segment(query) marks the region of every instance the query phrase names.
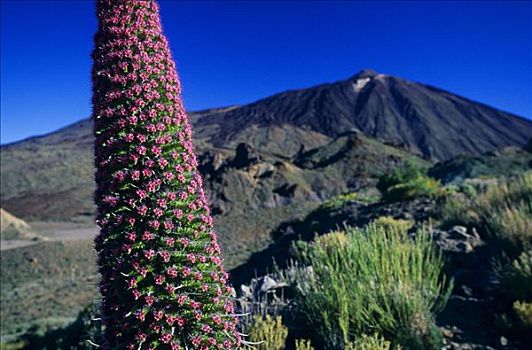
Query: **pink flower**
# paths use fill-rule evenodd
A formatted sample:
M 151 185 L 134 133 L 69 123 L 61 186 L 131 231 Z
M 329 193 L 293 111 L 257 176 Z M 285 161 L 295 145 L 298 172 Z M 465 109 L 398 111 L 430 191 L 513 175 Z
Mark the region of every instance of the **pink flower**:
M 141 332 L 136 335 L 136 339 L 141 343 L 145 342 L 147 337 L 145 333 L 144 333 Z
M 162 319 L 164 315 L 163 311 L 159 310 L 158 311 L 154 311 L 153 315 L 155 320 L 158 321 Z
M 124 140 L 127 142 L 132 142 L 134 139 L 134 135 L 132 133 L 128 133 L 130 134 L 126 134 L 124 137 Z
M 171 295 L 173 295 L 176 289 L 177 288 L 171 285 L 167 285 L 165 288 L 166 292 Z
M 201 338 L 197 336 L 195 337 L 193 337 L 191 341 L 194 346 L 197 347 L 201 344 Z
M 162 251 L 164 252 L 160 252 L 159 254 L 163 260 L 165 262 L 169 262 L 170 260 L 170 254 L 166 251 Z
M 151 306 L 155 301 L 155 297 L 151 295 L 149 295 L 145 297 L 145 299 L 146 305 Z
M 175 268 L 171 268 L 167 270 L 167 274 L 171 277 L 173 278 L 177 277 L 178 273 L 176 269 Z
M 169 237 L 167 238 L 166 239 L 166 244 L 171 247 L 173 247 L 175 243 L 175 242 L 174 238 L 170 237 Z
M 115 207 L 118 202 L 118 198 L 117 198 L 113 196 L 106 196 L 105 198 L 104 196 L 103 202 L 108 204 Z
M 119 182 L 123 182 L 125 179 L 125 173 L 123 171 L 119 171 L 115 173 L 114 176 Z
M 159 275 L 155 277 L 155 284 L 160 285 L 164 283 L 165 281 L 165 277 L 161 275 Z
M 149 260 L 151 260 L 155 255 L 156 254 L 154 250 L 152 249 L 148 250 L 146 250 L 143 252 L 145 257 Z
M 142 170 L 142 175 L 146 177 L 151 177 L 153 175 L 153 171 L 150 169 L 147 168 Z
M 132 244 L 126 244 L 128 243 L 122 245 L 122 250 L 128 253 L 128 254 L 131 253 L 132 246 L 130 245 Z
M 174 228 L 174 224 L 171 222 L 167 220 L 167 221 L 164 222 L 164 226 L 166 230 L 172 230 Z
M 138 272 L 139 272 L 140 275 L 144 277 L 146 277 L 148 271 L 146 267 L 141 267 Z
M 176 316 L 171 315 L 167 315 L 165 316 L 167 324 L 170 326 L 171 326 L 176 322 L 177 318 Z
M 147 212 L 148 209 L 147 206 L 143 205 L 138 208 L 137 209 L 137 213 L 142 216 L 145 216 Z
M 157 130 L 156 126 L 152 124 L 150 124 L 146 126 L 146 130 L 151 133 L 155 133 Z
M 191 272 L 191 268 L 187 266 L 185 266 L 184 268 L 183 266 L 182 273 L 184 277 L 188 276 Z
M 135 290 L 132 290 L 133 295 L 136 301 L 137 300 L 138 300 L 142 294 L 139 290 L 133 289 Z
M 160 227 L 160 222 L 156 220 L 153 220 L 149 222 L 149 226 L 152 228 L 157 229 Z
M 218 315 L 213 315 L 212 318 L 215 324 L 219 324 L 218 325 L 222 323 L 222 320 L 220 316 Z
M 187 300 L 188 299 L 186 295 L 180 295 L 178 299 L 178 304 L 181 305 L 185 304 L 185 303 Z
M 184 237 L 183 237 L 179 239 L 180 244 L 184 247 L 186 248 L 189 245 L 190 241 L 190 240 Z
M 150 326 L 150 328 L 153 334 L 154 333 L 160 333 L 161 327 L 161 325 L 156 323 L 152 323 Z M 152 349 L 155 350 L 155 347 L 152 346 Z
M 138 146 L 136 150 L 139 155 L 145 155 L 147 150 L 145 146 Z
M 160 337 L 160 338 L 162 342 L 166 344 L 170 342 L 172 338 L 172 335 L 170 333 L 166 333 L 164 334 Z
M 233 301 L 227 301 L 225 305 L 224 304 L 224 309 L 227 313 L 231 313 L 234 312 L 234 306 L 232 302 Z
M 144 232 L 142 236 L 142 240 L 145 241 L 149 241 L 155 238 L 154 234 L 148 231 L 144 231 Z
M 191 301 L 190 304 L 193 309 L 199 309 L 201 307 L 201 303 L 196 301 Z
M 141 321 L 144 321 L 145 319 L 145 313 L 141 310 L 137 310 L 135 313 L 136 318 Z
M 211 262 L 215 264 L 216 265 L 220 265 L 222 261 L 220 257 L 216 256 L 211 256 L 210 258 Z

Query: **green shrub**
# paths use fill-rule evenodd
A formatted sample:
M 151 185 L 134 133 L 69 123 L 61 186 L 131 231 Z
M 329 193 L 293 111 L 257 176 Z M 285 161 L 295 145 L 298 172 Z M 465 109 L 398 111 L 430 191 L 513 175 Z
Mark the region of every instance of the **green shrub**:
M 496 315 L 495 322 L 496 327 L 505 334 L 509 335 L 513 338 L 520 340 L 523 343 L 528 343 L 532 342 L 532 302 L 516 301 L 511 306 L 511 310 L 502 314 Z
M 480 219 L 478 213 L 473 209 L 472 200 L 470 197 L 462 193 L 457 193 L 444 198 L 439 206 L 439 210 L 441 219 L 441 223 L 444 228 L 448 228 L 456 225 L 471 226 L 479 222 Z
M 423 230 L 417 233 L 415 241 L 410 239 L 405 235 L 375 225 L 371 225 L 363 229 L 346 229 L 347 242 L 338 245 L 336 249 L 329 249 L 320 242 L 294 245 L 300 259 L 293 264 L 290 276 L 286 278 L 292 283 L 296 292 L 296 302 L 325 349 L 342 349 L 348 344 L 365 334 L 374 332 L 399 344 L 412 345 L 412 338 L 419 338 L 419 343 L 408 349 L 439 349 L 441 336 L 434 326 L 434 316 L 445 304 L 451 289 L 449 284 L 444 282 L 442 257 L 435 249 L 428 234 Z M 338 238 L 341 233 L 334 233 Z M 336 238 L 336 242 L 343 241 Z
M 391 173 L 387 173 L 382 175 L 379 179 L 377 186 L 378 190 L 382 193 L 386 193 L 389 188 L 401 184 L 405 183 L 419 178 L 426 177 L 426 170 L 411 163 L 408 163 L 403 166 L 395 168 Z
M 340 249 L 345 246 L 348 242 L 348 238 L 346 233 L 342 231 L 336 231 L 323 235 L 319 236 L 315 238 L 315 244 L 319 245 L 323 250 L 334 252 L 335 250 Z
M 19 350 L 26 349 L 28 344 L 24 341 L 16 341 L 12 342 L 1 342 L 0 345 L 0 350 Z
M 468 226 L 477 226 L 486 238 L 496 239 L 500 241 L 503 251 L 510 256 L 516 256 L 524 250 L 532 248 L 532 172 L 527 172 L 519 176 L 505 179 L 493 180 L 484 183 L 484 188 L 478 188 L 478 195 L 471 197 L 461 193 L 447 197 L 441 207 L 440 215 L 443 223 L 446 226 L 458 224 Z
M 383 196 L 384 201 L 393 202 L 407 200 L 419 197 L 434 197 L 440 193 L 441 193 L 441 185 L 439 181 L 428 177 L 421 177 L 407 182 L 395 185 L 390 187 Z
M 519 323 L 519 326 L 529 332 L 532 331 L 532 303 L 528 302 L 524 302 L 516 301 L 513 305 L 513 309 Z
M 507 298 L 513 300 L 532 301 L 532 249 L 521 254 L 510 263 L 502 268 L 498 268 L 497 272 L 500 284 L 499 287 L 501 293 Z
M 506 205 L 495 210 L 489 216 L 488 212 L 484 217 L 488 232 L 503 242 L 506 249 L 512 255 L 524 249 L 532 248 L 532 202 L 525 204 L 520 204 L 516 203 L 515 206 Z
M 486 232 L 492 237 L 501 241 L 505 246 L 506 251 L 512 255 L 517 254 L 526 249 L 532 248 L 532 172 L 527 172 L 514 178 L 503 179 L 494 184 L 489 185 L 481 195 L 477 196 L 474 205 L 480 216 L 485 227 Z
M 297 339 L 295 343 L 296 345 L 296 350 L 314 350 L 314 348 L 311 344 L 310 340 L 298 339 Z
M 399 233 L 406 233 L 414 226 L 415 222 L 412 220 L 398 219 L 388 216 L 382 216 L 373 221 L 373 224 L 379 227 L 381 227 L 386 231 L 391 231 Z
M 433 197 L 443 192 L 440 182 L 438 180 L 428 177 L 425 169 L 416 166 L 411 164 L 408 164 L 403 167 L 399 167 L 395 169 L 389 174 L 385 174 L 380 177 L 377 187 L 381 192 L 385 201 L 392 202 L 406 200 L 418 197 Z
M 267 350 L 283 350 L 285 347 L 286 339 L 288 335 L 288 331 L 287 327 L 283 325 L 281 315 L 274 318 L 267 314 L 266 317 L 256 316 L 249 332 L 249 341 L 252 343 L 257 344 L 258 349 Z
M 352 193 L 348 193 L 335 196 L 325 201 L 321 204 L 321 208 L 326 209 L 336 209 L 341 207 L 347 203 L 354 200 L 359 199 L 356 197 L 358 197 L 356 192 L 350 192 Z
M 391 343 L 383 338 L 377 335 L 369 336 L 363 335 L 359 338 L 353 343 L 349 343 L 345 345 L 345 350 L 391 350 Z M 396 350 L 400 350 L 399 346 Z

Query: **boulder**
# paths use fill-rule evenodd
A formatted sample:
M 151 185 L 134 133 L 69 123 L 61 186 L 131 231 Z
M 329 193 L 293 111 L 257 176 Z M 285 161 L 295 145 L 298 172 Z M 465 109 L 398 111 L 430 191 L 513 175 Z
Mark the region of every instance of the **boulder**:
M 239 168 L 244 168 L 249 166 L 255 164 L 259 163 L 261 159 L 257 151 L 250 145 L 246 143 L 241 143 L 236 147 L 235 156 L 232 162 L 232 166 Z

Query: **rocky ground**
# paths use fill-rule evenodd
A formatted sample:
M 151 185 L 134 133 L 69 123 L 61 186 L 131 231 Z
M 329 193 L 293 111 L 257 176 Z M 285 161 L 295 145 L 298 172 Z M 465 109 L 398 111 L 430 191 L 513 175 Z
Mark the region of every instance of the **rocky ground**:
M 436 228 L 431 229 L 434 242 L 444 253 L 447 263 L 447 275 L 453 279 L 454 289 L 446 307 L 438 316 L 437 321 L 445 336 L 445 345 L 441 349 L 464 350 L 521 349 L 520 344 L 513 344 L 493 328 L 492 315 L 494 308 L 494 296 L 493 292 L 495 280 L 491 267 L 493 263 L 491 249 L 480 237 L 476 230 L 460 226 L 454 226 L 445 230 Z M 290 315 L 294 306 L 289 298 L 292 294 L 289 288 L 274 271 L 271 255 L 275 258 L 277 266 L 282 269 L 287 266 L 284 262 L 290 257 L 290 243 L 298 239 L 311 240 L 314 234 L 321 234 L 342 225 L 361 226 L 380 216 L 386 215 L 398 218 L 414 219 L 419 225 L 423 223 L 428 224 L 435 213 L 436 205 L 435 201 L 422 199 L 413 201 L 389 204 L 378 203 L 370 204 L 353 201 L 339 208 L 328 210 L 316 210 L 303 220 L 288 223 L 279 228 L 277 240 L 264 251 L 253 255 L 247 265 L 243 265 L 233 271 L 233 275 L 244 310 L 275 313 Z

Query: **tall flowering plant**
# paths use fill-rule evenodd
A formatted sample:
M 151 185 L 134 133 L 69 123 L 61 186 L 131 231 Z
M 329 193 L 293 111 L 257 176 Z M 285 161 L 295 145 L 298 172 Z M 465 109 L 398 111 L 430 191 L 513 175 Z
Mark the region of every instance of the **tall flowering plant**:
M 101 274 L 102 316 L 106 328 L 103 347 L 111 349 L 231 349 L 240 345 L 240 337 L 235 328 L 237 322 L 224 269 L 206 198 L 204 194 L 191 139 L 191 129 L 180 96 L 180 84 L 166 38 L 162 32 L 157 3 L 153 0 L 97 0 L 98 27 L 93 54 L 93 110 L 95 145 L 97 221 L 101 229 L 96 241 L 99 269 Z

